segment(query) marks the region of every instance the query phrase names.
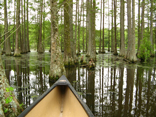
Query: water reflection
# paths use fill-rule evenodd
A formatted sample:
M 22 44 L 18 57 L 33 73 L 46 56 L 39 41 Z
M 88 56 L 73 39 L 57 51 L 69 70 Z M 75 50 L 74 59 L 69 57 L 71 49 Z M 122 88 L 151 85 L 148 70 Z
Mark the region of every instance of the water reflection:
M 96 117 L 107 117 L 107 116 L 127 117 L 134 116 L 139 117 L 143 116 L 152 117 L 156 116 L 155 109 L 156 111 L 156 85 L 155 70 L 154 66 L 142 65 L 128 65 L 121 60 L 115 59 L 117 58 L 110 54 L 103 55 L 98 55 L 97 57 L 96 70 L 90 70 L 76 66 L 72 68 L 66 68 L 66 75 L 68 79 L 71 83 L 82 99 L 88 106 Z M 7 76 L 9 80 L 10 85 L 14 87 L 16 95 L 20 103 L 22 103 L 27 107 L 49 88 L 52 84 L 49 83 L 49 79 L 48 75 L 49 73 L 50 53 L 40 54 L 35 53 L 37 52 L 33 52 L 26 55 L 22 55 L 22 58 L 7 57 L 3 56 L 3 60 Z

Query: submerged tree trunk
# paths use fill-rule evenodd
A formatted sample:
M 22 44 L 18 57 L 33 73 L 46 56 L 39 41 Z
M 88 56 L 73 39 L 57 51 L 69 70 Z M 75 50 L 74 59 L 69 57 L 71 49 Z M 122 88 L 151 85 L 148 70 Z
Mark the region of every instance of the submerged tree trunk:
M 61 51 L 60 42 L 60 41 L 58 33 L 58 15 L 57 0 L 50 0 L 51 12 L 51 58 L 50 67 L 49 76 L 50 80 L 52 80 L 58 78 L 63 75 L 65 75 L 65 71 L 64 64 Z
M 21 53 L 19 49 L 19 42 L 18 42 L 20 38 L 20 0 L 17 0 L 17 4 L 16 13 L 16 30 L 17 28 L 16 33 L 15 45 L 15 49 L 14 56 L 21 56 L 21 54 L 19 53 Z
M 7 0 L 4 0 L 4 26 L 5 30 L 4 28 L 4 33 L 8 33 L 4 36 L 6 37 L 4 38 L 8 40 L 5 40 L 5 52 L 7 56 L 11 55 L 11 51 L 10 42 L 10 38 L 7 39 L 8 35 L 9 35 L 8 30 L 8 24 L 7 11 Z

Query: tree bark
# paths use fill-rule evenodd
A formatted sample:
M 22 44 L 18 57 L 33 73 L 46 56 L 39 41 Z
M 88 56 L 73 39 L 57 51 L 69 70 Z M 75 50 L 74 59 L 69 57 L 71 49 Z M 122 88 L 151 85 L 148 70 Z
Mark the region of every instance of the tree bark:
M 7 38 L 9 34 L 8 31 L 8 24 L 7 11 L 7 0 L 4 0 L 4 33 L 8 33 L 5 35 L 5 39 Z M 10 56 L 11 54 L 10 40 L 10 38 L 6 39 L 8 40 L 5 40 L 5 52 L 6 56 Z
M 101 53 L 101 31 L 102 19 L 102 0 L 101 0 L 101 4 L 100 17 L 100 35 L 99 48 L 99 53 Z
M 20 44 L 21 54 L 25 53 L 24 52 L 25 45 L 24 38 L 25 38 L 24 35 L 24 24 L 23 26 L 24 23 L 23 18 L 24 20 L 23 9 L 23 0 L 20 2 L 21 7 L 20 5 L 21 9 L 20 7 L 21 11 L 21 17 L 22 15 L 21 21 L 21 25 L 20 38 Z
M 138 46 L 137 53 L 138 53 L 140 45 L 140 0 L 138 0 Z
M 17 0 L 17 4 L 16 13 L 16 30 L 17 28 L 16 33 L 15 45 L 15 49 L 14 56 L 21 56 L 19 48 L 19 42 L 18 42 L 20 38 L 19 39 L 20 33 L 20 0 Z
M 108 53 L 110 50 L 110 17 L 109 12 L 110 14 L 109 5 L 109 0 L 108 1 Z
M 132 0 L 132 18 L 131 15 L 131 0 L 127 0 L 127 6 L 128 20 L 128 46 L 126 58 L 130 60 L 132 62 L 136 62 L 137 61 L 135 49 L 135 0 Z
M 114 23 L 113 19 L 114 18 L 113 15 L 114 17 L 113 12 L 114 7 L 113 9 L 114 4 L 113 6 L 113 0 L 112 1 L 112 19 L 111 20 L 112 24 L 110 25 L 112 25 L 111 32 L 111 52 L 114 52 L 115 47 L 114 49 L 115 45 L 114 47 L 114 34 L 113 21 Z
M 90 57 L 91 55 L 92 41 L 92 0 L 88 0 L 88 44 L 87 48 L 88 46 L 87 51 L 87 56 Z
M 73 0 L 69 0 L 69 6 L 70 4 L 69 11 L 70 23 L 69 21 L 70 25 L 69 23 L 70 27 L 70 34 L 71 48 L 72 58 L 75 58 L 76 56 L 76 54 L 74 52 L 74 48 L 75 48 L 74 44 L 73 31 Z
M 40 26 L 39 29 L 39 41 L 38 45 L 39 43 L 38 48 L 38 53 L 44 53 L 44 47 L 42 39 L 42 20 L 43 16 L 42 18 L 43 5 L 43 0 L 41 0 L 40 3 L 40 13 L 39 26 Z
M 151 4 L 150 13 L 151 13 L 150 18 L 150 38 L 151 44 L 151 48 L 152 52 L 151 50 L 151 56 L 154 56 L 154 48 L 153 35 L 153 0 L 151 0 Z
M 70 35 L 70 22 L 69 24 L 70 20 L 69 22 L 70 15 L 69 17 L 69 0 L 65 0 L 64 3 L 64 45 L 65 43 L 64 48 L 64 60 L 65 66 L 69 66 L 73 65 L 73 60 L 71 52 L 71 48 Z
M 121 43 L 120 56 L 125 56 L 126 55 L 125 48 L 125 41 L 124 28 L 124 0 L 120 0 L 120 37 Z
M 105 49 L 104 40 L 105 31 L 104 33 L 104 18 L 105 12 L 104 14 L 105 10 L 104 11 L 105 7 L 105 0 L 103 0 L 103 34 L 102 39 L 103 37 L 102 44 L 102 52 L 100 53 L 105 53 Z
M 89 36 L 89 0 L 87 0 L 86 3 L 86 10 L 87 8 L 86 15 L 86 54 L 88 52 L 88 48 Z
M 115 36 L 114 34 L 115 40 L 114 39 L 115 43 L 114 53 L 112 54 L 117 55 L 118 55 L 117 50 L 117 34 L 116 21 L 116 6 L 117 4 L 116 0 L 114 0 L 114 32 Z
M 141 19 L 142 17 L 141 22 L 141 30 L 140 41 L 140 45 L 141 45 L 141 41 L 143 40 L 144 34 L 144 14 L 145 4 L 145 0 L 143 0 L 142 3 L 142 12 Z M 139 46 L 139 47 L 140 47 L 140 46 Z
M 84 18 L 84 14 L 85 8 L 84 7 L 85 7 L 84 3 L 85 5 L 84 0 L 82 0 L 83 5 L 83 52 L 84 54 L 85 50 L 84 46 L 85 48 L 84 43 L 85 45 L 84 38 L 85 31 L 84 28 L 84 21 L 85 23 Z
M 96 10 L 96 2 L 97 1 L 93 0 L 93 12 L 92 16 L 93 14 L 92 19 L 92 23 L 93 21 L 92 26 L 92 48 L 91 53 L 92 51 L 91 57 L 94 61 L 96 58 L 96 47 L 95 34 L 95 24 Z
M 63 75 L 65 75 L 65 70 L 62 56 L 60 44 L 60 41 L 58 33 L 58 15 L 57 0 L 50 0 L 51 12 L 51 58 L 50 67 L 49 76 L 50 80 L 52 80 L 58 78 Z
M 88 12 L 88 30 L 89 38 L 88 47 L 87 56 L 94 60 L 96 59 L 96 49 L 95 34 L 95 19 L 96 5 L 96 1 L 89 0 L 88 5 L 88 9 L 89 7 Z
M 26 15 L 25 10 L 26 12 L 26 8 L 25 3 L 26 5 L 25 0 L 24 1 L 24 18 L 23 16 L 24 20 L 24 26 L 23 27 L 24 31 L 23 29 L 24 33 L 23 34 L 24 44 L 25 42 L 24 47 L 24 53 L 27 53 L 27 42 L 26 29 Z
M 30 0 L 27 0 L 27 48 L 28 50 L 26 51 L 30 52 L 29 37 L 29 11 L 28 13 L 29 9 L 29 3 L 28 5 L 29 1 Z
M 77 12 L 78 6 L 78 0 L 76 0 L 76 12 L 75 16 L 76 14 L 75 19 L 75 36 L 74 47 L 75 45 L 74 49 L 74 53 L 76 56 L 76 51 L 77 39 L 77 16 L 78 12 L 77 14 L 78 10 Z
M 80 11 L 79 5 L 80 7 L 79 2 L 80 4 L 79 0 L 78 1 L 78 7 L 77 5 L 78 9 L 78 44 L 77 55 L 80 55 L 80 31 L 81 25 L 80 27 L 81 17 L 81 12 L 83 11 Z

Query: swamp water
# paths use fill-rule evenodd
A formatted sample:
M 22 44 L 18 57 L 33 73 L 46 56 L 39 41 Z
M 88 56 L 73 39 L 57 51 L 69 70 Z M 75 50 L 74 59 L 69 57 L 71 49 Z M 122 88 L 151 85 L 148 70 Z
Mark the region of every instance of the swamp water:
M 95 70 L 89 70 L 85 68 L 78 66 L 71 68 L 66 68 L 66 76 L 80 96 L 82 100 L 86 103 L 96 117 L 127 117 L 125 116 L 132 117 L 130 116 L 137 117 L 156 117 L 156 79 L 155 72 L 156 60 L 152 59 L 149 63 L 137 64 L 128 64 L 118 57 L 114 56 L 110 53 L 106 54 L 101 54 L 97 55 L 97 59 L 96 66 Z M 49 51 L 43 54 L 39 54 L 36 52 L 32 52 L 23 56 L 19 58 L 2 56 L 3 61 L 7 77 L 11 86 L 14 87 L 15 94 L 20 103 L 23 103 L 25 108 L 29 106 L 32 103 L 41 95 L 52 85 L 49 81 L 50 55 Z

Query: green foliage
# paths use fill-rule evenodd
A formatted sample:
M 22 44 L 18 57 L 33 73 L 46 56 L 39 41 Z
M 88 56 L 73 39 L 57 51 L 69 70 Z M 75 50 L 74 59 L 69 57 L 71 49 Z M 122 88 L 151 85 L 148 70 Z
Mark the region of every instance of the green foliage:
M 21 107 L 25 104 L 22 103 L 18 105 L 20 106 Z
M 5 99 L 5 103 L 7 104 L 11 102 L 12 102 L 13 98 L 12 94 L 13 95 L 12 91 L 15 89 L 12 87 L 8 87 L 7 89 L 6 87 L 6 92 L 9 92 L 10 94 L 10 96 Z
M 8 87 L 10 88 L 6 88 L 6 92 L 10 92 L 14 90 L 14 88 L 12 87 Z
M 6 105 L 7 104 L 11 102 L 12 102 L 13 98 L 11 95 L 9 98 L 8 96 L 5 100 Z
M 139 50 L 138 57 L 139 59 L 140 57 L 141 61 L 145 61 L 146 62 L 150 57 L 150 52 L 152 51 L 151 48 L 151 43 L 147 38 L 143 38 L 143 41 L 142 39 L 141 44 Z
M 9 109 L 7 108 L 5 108 L 4 113 L 7 113 Z

